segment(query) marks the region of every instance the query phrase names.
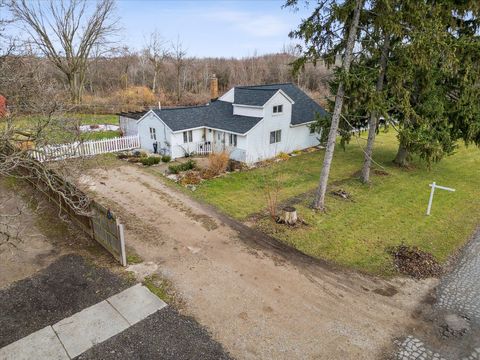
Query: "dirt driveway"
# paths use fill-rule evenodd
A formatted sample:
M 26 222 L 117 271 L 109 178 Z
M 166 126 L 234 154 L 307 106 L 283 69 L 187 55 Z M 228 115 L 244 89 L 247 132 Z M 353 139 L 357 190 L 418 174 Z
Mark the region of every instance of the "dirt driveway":
M 151 261 L 158 265 L 157 271 L 172 281 L 185 304 L 184 312 L 193 316 L 211 331 L 214 338 L 223 344 L 232 355 L 239 359 L 374 359 L 384 357 L 391 349 L 391 340 L 406 328 L 422 326 L 411 313 L 437 282 L 433 280 L 418 282 L 405 279 L 377 280 L 352 272 L 336 270 L 309 260 L 293 252 L 286 252 L 264 242 L 261 236 L 234 224 L 208 207 L 198 204 L 187 196 L 164 185 L 160 179 L 135 166 L 126 165 L 115 169 L 97 170 L 88 177 L 85 185 L 99 197 L 106 199 L 121 216 L 126 225 L 127 246 L 131 247 L 146 261 Z

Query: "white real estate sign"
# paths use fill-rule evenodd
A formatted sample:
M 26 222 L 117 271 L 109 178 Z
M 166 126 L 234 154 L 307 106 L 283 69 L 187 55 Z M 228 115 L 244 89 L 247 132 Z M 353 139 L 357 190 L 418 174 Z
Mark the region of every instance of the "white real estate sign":
M 434 183 L 428 185 L 431 187 L 431 191 L 428 205 L 427 210 L 427 215 L 430 215 L 434 194 L 436 188 L 452 192 L 455 192 L 455 189 L 438 185 L 436 185 L 436 182 L 432 182 Z

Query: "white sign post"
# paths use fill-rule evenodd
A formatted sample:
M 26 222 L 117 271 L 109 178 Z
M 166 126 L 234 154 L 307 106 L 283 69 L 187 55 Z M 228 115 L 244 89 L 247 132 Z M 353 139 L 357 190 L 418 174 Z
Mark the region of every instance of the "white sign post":
M 427 215 L 430 215 L 434 194 L 436 188 L 452 192 L 455 192 L 455 189 L 442 186 L 436 185 L 436 182 L 432 182 L 434 183 L 428 185 L 431 187 L 431 191 L 428 205 L 427 210 Z

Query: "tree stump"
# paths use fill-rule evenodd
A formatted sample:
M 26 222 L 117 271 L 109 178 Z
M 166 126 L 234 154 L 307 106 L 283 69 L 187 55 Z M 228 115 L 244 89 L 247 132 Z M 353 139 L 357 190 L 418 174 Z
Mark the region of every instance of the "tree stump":
M 284 208 L 283 207 L 281 217 L 281 222 L 282 222 L 289 225 L 294 225 L 296 224 L 298 219 L 297 214 L 296 208 L 295 208 L 291 206 L 288 206 Z

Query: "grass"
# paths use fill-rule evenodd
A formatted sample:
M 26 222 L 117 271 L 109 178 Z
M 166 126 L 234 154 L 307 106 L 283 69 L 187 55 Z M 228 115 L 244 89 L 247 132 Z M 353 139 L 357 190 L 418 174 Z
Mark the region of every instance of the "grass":
M 143 260 L 133 249 L 129 248 L 127 248 L 127 264 L 129 265 L 138 264 L 143 262 Z
M 145 277 L 143 284 L 154 294 L 159 298 L 165 302 L 170 303 L 174 302 L 174 296 L 172 293 L 172 287 L 171 283 L 155 274 L 150 276 Z
M 64 118 L 70 127 L 77 123 L 75 120 L 79 120 L 79 125 L 105 124 L 114 125 L 119 125 L 118 116 L 113 114 L 73 114 L 65 114 L 56 118 L 49 130 L 49 138 L 51 138 L 51 143 L 62 143 L 77 140 L 75 136 L 67 131 L 63 127 L 66 123 L 61 124 Z M 20 117 L 15 120 L 15 127 L 19 129 L 36 131 L 35 130 L 38 126 L 43 123 L 41 117 L 36 115 L 32 116 L 26 116 Z M 96 132 L 81 133 L 81 140 L 94 140 L 107 139 L 120 136 L 120 131 L 98 131 Z M 0 123 L 0 127 L 4 125 Z
M 374 158 L 390 175 L 373 175 L 371 185 L 361 185 L 355 174 L 362 165 L 363 154 L 359 143 L 364 144 L 364 140 L 353 141 L 344 152 L 340 147 L 336 149 L 330 177 L 326 213 L 314 212 L 310 207 L 318 180 L 324 151 L 303 154 L 267 168 L 261 168 L 250 171 L 230 174 L 226 177 L 214 179 L 199 186 L 193 196 L 200 198 L 235 218 L 245 220 L 252 215 L 265 212 L 266 202 L 262 192 L 262 182 L 272 174 L 279 174 L 282 187 L 279 197 L 281 202 L 294 202 L 299 216 L 306 220 L 309 225 L 291 229 L 274 223 L 266 216 L 260 216 L 257 225 L 260 229 L 293 246 L 307 254 L 368 273 L 389 275 L 394 271 L 391 259 L 385 250 L 389 247 L 403 243 L 416 246 L 433 254 L 442 263 L 468 240 L 478 223 L 477 215 L 480 210 L 480 152 L 477 148 L 460 146 L 456 154 L 444 159 L 430 170 L 418 159 L 414 159 L 411 169 L 398 169 L 392 163 L 397 147 L 396 135 L 391 132 L 378 135 Z M 437 190 L 434 201 L 431 216 L 425 216 L 430 190 L 429 185 L 433 180 L 438 184 L 455 188 L 455 193 Z M 342 189 L 351 194 L 353 202 L 329 194 L 331 190 Z
M 113 130 L 109 131 L 104 131 L 90 132 L 82 133 L 81 139 L 86 141 L 93 140 L 108 139 L 118 137 L 120 137 L 120 131 L 116 131 Z

